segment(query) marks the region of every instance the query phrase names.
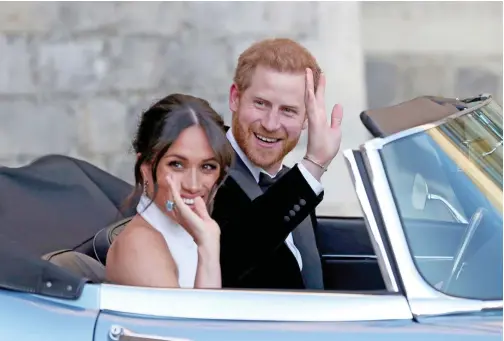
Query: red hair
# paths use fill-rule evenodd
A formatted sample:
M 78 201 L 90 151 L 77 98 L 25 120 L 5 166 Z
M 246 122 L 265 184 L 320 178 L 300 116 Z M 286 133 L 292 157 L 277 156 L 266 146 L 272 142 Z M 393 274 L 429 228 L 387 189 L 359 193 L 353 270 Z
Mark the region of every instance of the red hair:
M 274 39 L 268 39 L 257 42 L 252 45 L 240 55 L 233 80 L 239 91 L 244 91 L 249 87 L 253 73 L 258 66 L 263 66 L 279 72 L 298 73 L 305 73 L 305 68 L 309 68 L 313 71 L 315 90 L 316 90 L 321 73 L 321 69 L 313 55 L 304 47 L 298 43 L 290 39 L 284 38 L 276 38 Z

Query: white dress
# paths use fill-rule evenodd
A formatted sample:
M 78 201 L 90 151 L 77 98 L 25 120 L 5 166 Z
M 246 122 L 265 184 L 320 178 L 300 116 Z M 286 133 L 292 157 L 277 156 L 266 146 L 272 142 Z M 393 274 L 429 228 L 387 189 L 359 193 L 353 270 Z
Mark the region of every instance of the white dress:
M 192 237 L 184 228 L 175 222 L 162 212 L 157 205 L 146 196 L 142 196 L 137 206 L 137 212 L 154 228 L 162 234 L 178 269 L 178 280 L 180 288 L 194 288 L 198 261 L 197 246 Z

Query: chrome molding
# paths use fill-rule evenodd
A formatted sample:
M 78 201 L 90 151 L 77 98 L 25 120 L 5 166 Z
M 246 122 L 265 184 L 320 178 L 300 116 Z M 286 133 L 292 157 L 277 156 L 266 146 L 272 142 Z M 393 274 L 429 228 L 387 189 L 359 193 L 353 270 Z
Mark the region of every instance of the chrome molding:
M 216 290 L 194 289 L 170 289 L 148 288 L 102 284 L 100 296 L 100 308 L 104 311 L 160 317 L 217 320 L 266 321 L 363 321 L 411 319 L 412 315 L 406 298 L 400 295 L 343 294 L 326 292 L 288 291 Z
M 323 257 L 321 258 L 346 258 L 365 259 L 377 259 L 377 255 L 363 255 L 341 254 L 326 254 L 321 256 Z M 414 256 L 415 259 L 422 260 L 435 260 L 452 261 L 454 257 L 450 256 Z
M 382 146 L 387 143 L 381 143 L 379 144 L 375 143 L 366 143 L 360 148 L 364 153 L 371 176 L 372 185 L 376 193 L 380 193 L 379 207 L 385 223 L 387 232 L 406 294 L 413 314 L 418 316 L 425 315 L 435 315 L 466 311 L 475 311 L 483 309 L 486 305 L 502 307 L 502 301 L 492 301 L 492 302 L 451 297 L 437 290 L 426 282 L 421 276 L 415 265 L 406 240 L 396 205 L 390 188 L 387 179 L 379 151 L 378 145 Z
M 385 248 L 383 240 L 369 202 L 369 199 L 365 190 L 355 158 L 352 150 L 345 150 L 343 154 L 349 168 L 354 187 L 363 212 L 366 225 L 373 247 L 378 258 L 378 262 L 386 288 L 389 292 L 397 292 L 399 291 L 397 282 L 391 266 L 390 260 Z

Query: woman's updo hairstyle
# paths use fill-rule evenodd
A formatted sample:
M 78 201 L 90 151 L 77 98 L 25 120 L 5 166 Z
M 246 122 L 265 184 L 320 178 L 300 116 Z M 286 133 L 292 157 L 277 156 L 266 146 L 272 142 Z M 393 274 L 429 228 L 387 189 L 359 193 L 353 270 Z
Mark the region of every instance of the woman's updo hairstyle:
M 147 163 L 151 165 L 154 190 L 154 199 L 158 189 L 156 171 L 162 157 L 182 132 L 193 125 L 199 125 L 204 131 L 215 154 L 216 160 L 220 166 L 220 173 L 214 193 L 223 181 L 233 160 L 234 154 L 233 149 L 225 135 L 224 120 L 210 105 L 206 100 L 188 95 L 180 94 L 171 94 L 156 103 L 143 113 L 132 146 L 138 158 L 134 167 L 135 188 L 130 198 L 135 198 L 144 191 L 144 181 L 141 169 L 142 164 Z

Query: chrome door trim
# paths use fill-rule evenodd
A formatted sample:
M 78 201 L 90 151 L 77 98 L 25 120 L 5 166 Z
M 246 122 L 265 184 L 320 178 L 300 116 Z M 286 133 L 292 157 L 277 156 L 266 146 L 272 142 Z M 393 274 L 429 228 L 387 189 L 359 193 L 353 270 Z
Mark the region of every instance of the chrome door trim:
M 179 289 L 146 288 L 105 284 L 101 284 L 100 307 L 103 311 L 170 318 L 202 319 L 213 320 L 272 321 L 304 321 L 309 322 L 395 320 L 411 320 L 412 316 L 407 300 L 404 296 L 391 294 L 378 295 L 366 294 L 344 294 L 327 292 L 289 291 L 276 291 Z
M 380 193 L 380 199 L 378 205 L 385 223 L 385 230 L 388 236 L 397 266 L 412 313 L 416 316 L 429 315 L 439 315 L 457 312 L 477 311 L 490 307 L 502 307 L 502 301 L 485 301 L 459 298 L 446 295 L 428 284 L 423 278 L 415 265 L 407 243 L 402 225 L 385 172 L 379 152 L 384 144 L 379 138 L 369 141 L 360 147 L 367 162 L 366 166 L 371 177 L 371 182 L 375 193 Z
M 355 191 L 360 204 L 363 211 L 363 215 L 366 222 L 366 227 L 368 231 L 373 248 L 377 257 L 379 266 L 387 291 L 392 292 L 399 292 L 397 281 L 390 262 L 389 256 L 386 249 L 374 215 L 370 204 L 368 195 L 366 191 L 352 150 L 345 150 L 343 154 L 349 169 L 351 178 L 353 182 Z

